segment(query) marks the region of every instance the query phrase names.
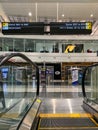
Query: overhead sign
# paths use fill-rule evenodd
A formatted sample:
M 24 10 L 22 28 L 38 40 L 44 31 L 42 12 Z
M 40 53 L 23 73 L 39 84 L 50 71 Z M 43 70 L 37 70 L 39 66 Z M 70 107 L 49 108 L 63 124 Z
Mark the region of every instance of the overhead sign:
M 2 33 L 5 34 L 9 34 L 13 35 L 14 34 L 15 35 L 20 34 L 25 35 L 23 34 L 30 35 L 43 35 L 44 33 L 44 23 L 40 22 L 3 22 L 2 25 Z
M 68 35 L 83 34 L 91 34 L 92 30 L 92 23 L 90 22 L 51 22 L 48 24 L 47 24 L 43 22 L 3 22 L 2 25 L 2 33 L 8 35 L 6 34 L 16 35 L 20 34 L 25 35 L 23 34 L 32 35 L 42 35 L 46 34 L 55 35 L 66 35 L 70 34 Z M 48 30 L 46 29 L 48 26 Z
M 59 23 L 61 22 L 55 22 L 57 23 L 54 22 L 52 23 L 50 23 L 50 34 L 53 35 L 69 35 L 73 34 L 71 35 L 78 34 L 91 34 L 92 30 L 92 23 L 90 22 L 63 22 Z

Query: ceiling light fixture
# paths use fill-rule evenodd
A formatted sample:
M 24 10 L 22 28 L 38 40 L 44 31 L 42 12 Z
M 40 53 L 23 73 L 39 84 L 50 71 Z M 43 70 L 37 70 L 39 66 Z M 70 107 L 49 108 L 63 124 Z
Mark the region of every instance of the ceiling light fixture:
M 90 17 L 93 17 L 93 14 L 91 14 Z
M 32 16 L 32 13 L 30 12 L 27 14 L 30 16 Z
M 64 14 L 62 14 L 62 17 L 64 17 Z

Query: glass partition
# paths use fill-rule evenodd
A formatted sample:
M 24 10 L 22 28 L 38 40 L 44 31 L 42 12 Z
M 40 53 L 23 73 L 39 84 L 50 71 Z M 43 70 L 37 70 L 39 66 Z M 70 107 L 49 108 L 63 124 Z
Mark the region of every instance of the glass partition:
M 21 119 L 22 119 L 25 114 L 29 109 L 34 101 L 36 97 L 37 83 L 37 70 L 38 68 L 31 62 L 25 58 L 21 56 L 21 57 L 15 54 L 17 56 L 9 58 L 6 61 L 6 57 L 5 55 L 4 59 L 0 61 L 2 62 L 0 64 L 2 64 L 0 67 L 0 127 L 2 130 L 6 130 L 10 128 L 10 126 L 15 124 L 19 123 Z M 5 61 L 3 64 L 2 61 L 5 60 Z
M 90 53 L 94 52 L 93 53 L 98 51 L 98 40 L 66 40 L 68 39 L 64 40 L 60 40 L 54 39 L 55 40 L 47 39 L 34 39 L 18 38 L 10 38 L 4 37 L 6 38 L 0 38 L 0 51 L 4 51 L 17 52 L 30 52 L 51 53 Z
M 1 48 L 2 51 L 12 51 L 13 53 L 14 49 L 13 39 L 7 38 L 3 38 L 0 44 L 2 45 Z
M 98 103 L 98 64 L 91 66 L 86 69 L 85 74 L 84 81 L 84 85 L 86 97 L 88 100 L 91 100 L 97 103 Z
M 16 52 L 24 52 L 24 39 L 14 39 L 13 42 L 13 51 Z

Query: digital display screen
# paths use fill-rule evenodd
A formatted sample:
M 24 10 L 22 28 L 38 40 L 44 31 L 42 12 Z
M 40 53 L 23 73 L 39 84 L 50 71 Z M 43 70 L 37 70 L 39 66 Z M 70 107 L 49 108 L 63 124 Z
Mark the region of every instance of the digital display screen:
M 22 23 L 18 22 L 3 22 L 2 25 L 2 33 L 6 35 L 26 35 L 24 34 L 29 35 L 42 35 L 46 34 L 55 35 L 78 35 L 83 34 L 83 35 L 87 34 L 91 34 L 92 30 L 92 23 L 90 22 L 51 22 L 48 24 L 43 23 L 45 22 L 20 22 Z M 47 31 L 46 27 L 47 28 L 48 26 L 49 30 Z
M 74 34 L 72 35 L 77 34 L 91 34 L 92 30 L 92 23 L 90 22 L 63 22 L 59 23 L 61 22 L 58 22 L 54 23 L 56 22 L 51 22 L 50 25 L 50 34 L 53 35 L 69 35 Z
M 21 35 L 19 34 L 26 35 L 24 34 L 29 35 L 43 35 L 44 33 L 44 23 L 42 22 L 20 22 L 22 23 L 18 22 L 3 22 L 2 25 L 2 33 L 6 35 L 6 34 L 9 35 L 7 34 L 12 35 L 19 35 L 17 34 Z

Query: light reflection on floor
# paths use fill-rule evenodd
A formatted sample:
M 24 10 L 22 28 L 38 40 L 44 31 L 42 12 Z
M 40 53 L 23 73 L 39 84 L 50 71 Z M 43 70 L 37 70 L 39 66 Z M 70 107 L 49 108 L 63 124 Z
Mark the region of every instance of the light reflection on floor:
M 0 92 L 0 109 L 2 109 L 6 106 L 8 107 L 15 102 L 22 98 L 31 98 L 36 96 L 36 87 L 32 85 L 29 85 L 27 88 L 26 85 L 7 85 L 7 83 L 3 83 L 3 87 L 1 87 Z M 73 85 L 59 85 L 61 84 L 57 85 L 56 83 L 56 85 L 40 86 L 40 91 L 39 96 L 43 98 L 66 98 L 64 99 L 69 98 L 78 98 L 83 96 L 82 94 L 82 90 L 81 85 L 71 86 Z M 87 86 L 87 89 L 86 89 L 89 94 L 91 90 L 89 86 Z M 16 100 L 13 100 L 14 99 Z

